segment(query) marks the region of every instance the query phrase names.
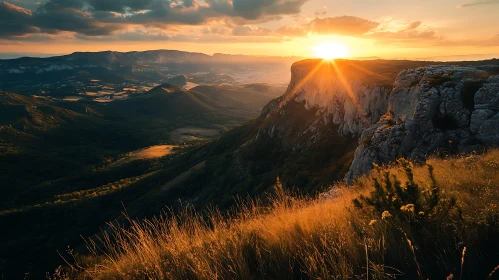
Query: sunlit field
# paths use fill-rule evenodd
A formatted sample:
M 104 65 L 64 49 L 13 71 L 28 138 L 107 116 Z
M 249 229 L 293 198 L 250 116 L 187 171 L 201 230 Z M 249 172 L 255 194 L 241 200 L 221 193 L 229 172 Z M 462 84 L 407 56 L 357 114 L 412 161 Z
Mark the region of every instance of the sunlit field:
M 159 146 L 154 146 L 140 150 L 133 152 L 128 155 L 130 159 L 149 159 L 161 157 L 172 154 L 177 146 L 169 145 L 157 145 Z
M 398 277 L 411 279 L 485 279 L 499 263 L 495 250 L 498 246 L 499 226 L 499 151 L 495 150 L 482 156 L 471 155 L 458 158 L 430 159 L 424 164 L 414 165 L 402 159 L 391 167 L 377 167 L 370 176 L 359 179 L 349 188 L 338 184 L 331 192 L 317 198 L 303 197 L 285 192 L 278 181 L 268 201 L 240 201 L 238 210 L 228 216 L 214 210 L 197 213 L 187 207 L 177 215 L 167 211 L 153 220 L 130 221 L 130 228 L 111 224 L 112 234 L 105 233 L 101 237 L 86 240 L 92 255 L 69 260 L 67 269 L 74 279 L 386 279 Z M 54 277 L 60 276 L 63 270 L 58 270 Z

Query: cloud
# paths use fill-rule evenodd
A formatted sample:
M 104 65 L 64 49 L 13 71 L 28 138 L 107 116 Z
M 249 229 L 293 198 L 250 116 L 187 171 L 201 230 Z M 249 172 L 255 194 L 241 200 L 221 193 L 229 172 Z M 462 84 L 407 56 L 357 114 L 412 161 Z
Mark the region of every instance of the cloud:
M 30 19 L 32 18 L 32 13 L 31 11 L 14 5 L 6 2 L 0 2 L 0 37 L 22 36 L 27 34 L 40 32 L 38 28 L 30 23 Z
M 263 36 L 280 38 L 287 37 L 305 37 L 309 30 L 301 26 L 283 26 L 279 28 L 274 30 L 265 28 L 252 28 L 249 26 L 236 26 L 232 31 L 232 35 L 237 36 Z
M 140 1 L 134 0 L 88 0 L 89 5 L 96 11 L 105 11 L 118 12 L 118 13 L 122 12 L 126 12 L 126 10 L 136 11 L 145 10 L 151 8 L 155 0 L 144 0 Z
M 377 28 L 370 31 L 369 33 L 365 34 L 364 38 L 374 39 L 381 42 L 386 43 L 400 43 L 404 44 L 409 43 L 413 44 L 416 43 L 428 43 L 434 41 L 442 40 L 444 38 L 438 35 L 436 31 L 428 29 L 421 29 L 422 23 L 421 21 L 416 21 L 404 26 L 398 27 L 398 29 L 388 28 L 390 27 L 381 24 Z
M 202 31 L 203 34 L 213 34 L 226 35 L 230 33 L 230 29 L 224 26 L 213 26 L 209 28 L 204 28 Z
M 311 34 L 348 36 L 365 39 L 371 39 L 387 43 L 428 42 L 442 39 L 434 30 L 424 29 L 421 21 L 417 21 L 401 26 L 398 24 L 393 27 L 391 22 L 385 23 L 381 23 L 351 16 L 316 18 L 305 24 L 292 26 L 282 26 L 276 29 L 257 28 L 253 28 L 249 26 L 237 26 L 233 28 L 232 35 L 237 36 L 255 36 L 278 37 L 282 38 L 287 37 L 305 37 Z
M 100 36 L 109 35 L 133 25 L 148 27 L 157 27 L 165 29 L 172 25 L 199 25 L 208 23 L 215 20 L 225 19 L 239 25 L 255 22 L 263 22 L 279 18 L 284 15 L 293 15 L 299 13 L 301 8 L 308 0 L 167 0 L 49 0 L 38 5 L 35 10 L 29 10 L 7 2 L 0 2 L 0 22 L 2 26 L 0 33 L 0 38 L 25 35 L 39 32 L 52 34 L 65 31 L 74 32 L 83 36 Z M 19 5 L 27 5 L 27 1 L 23 0 Z
M 232 35 L 237 36 L 272 36 L 273 34 L 272 30 L 264 28 L 252 28 L 248 26 L 236 26 L 232 31 Z
M 418 21 L 411 23 L 407 28 L 406 30 L 412 30 L 418 28 L 420 25 L 421 27 L 422 22 L 421 21 Z
M 353 16 L 313 18 L 304 24 L 287 25 L 273 29 L 257 27 L 254 25 L 281 18 L 284 14 L 296 18 L 301 8 L 308 0 L 105 0 L 49 0 L 35 5 L 32 0 L 16 0 L 17 5 L 0 1 L 0 40 L 7 42 L 21 41 L 66 40 L 123 41 L 171 41 L 208 42 L 281 42 L 288 39 L 315 35 L 336 35 L 375 40 L 380 43 L 413 45 L 417 44 L 499 46 L 499 35 L 489 40 L 450 41 L 419 21 L 401 23 L 391 19 L 376 21 Z M 464 3 L 462 7 L 499 3 L 494 1 Z M 319 14 L 323 13 L 328 9 L 324 8 Z
M 275 30 L 275 33 L 280 36 L 289 37 L 304 37 L 308 35 L 309 29 L 303 26 L 283 26 Z
M 482 2 L 464 3 L 457 6 L 457 8 L 466 8 L 475 6 L 488 5 L 495 4 L 499 4 L 499 1 L 482 1 Z
M 237 15 L 250 20 L 256 19 L 264 15 L 268 15 L 295 14 L 299 13 L 301 6 L 309 0 L 233 0 L 233 6 L 234 10 Z
M 332 34 L 348 36 L 361 36 L 372 30 L 379 26 L 379 23 L 361 18 L 352 16 L 343 16 L 340 17 L 316 18 L 310 22 L 310 30 L 312 33 L 324 35 L 325 34 Z
M 274 29 L 253 27 L 249 25 L 277 19 L 284 15 L 298 15 L 301 6 L 309 0 L 145 0 L 50 0 L 40 4 L 35 12 L 6 2 L 0 2 L 0 23 L 5 27 L 0 32 L 0 38 L 22 39 L 34 34 L 58 34 L 72 31 L 77 39 L 87 38 L 109 36 L 129 40 L 138 39 L 142 36 L 148 40 L 171 40 L 174 35 L 156 32 L 146 34 L 139 32 L 140 28 L 167 30 L 185 25 L 195 26 L 209 26 L 199 30 L 199 34 L 207 34 L 242 37 L 273 37 L 275 41 L 293 37 L 304 37 L 310 34 L 332 34 L 344 36 L 378 38 L 393 38 L 399 36 L 415 38 L 429 38 L 435 34 L 415 31 L 420 27 L 421 22 L 415 22 L 399 33 L 392 33 L 377 29 L 381 23 L 357 17 L 350 16 L 315 18 L 306 24 L 291 26 L 284 26 Z
M 114 24 L 106 24 L 96 19 L 89 11 L 83 10 L 78 2 L 74 0 L 53 0 L 38 8 L 37 10 L 33 15 L 31 22 L 41 29 L 42 32 L 49 33 L 57 33 L 61 31 L 68 31 L 90 36 L 110 35 L 113 31 L 119 30 L 121 26 Z M 63 2 L 62 4 L 58 2 Z

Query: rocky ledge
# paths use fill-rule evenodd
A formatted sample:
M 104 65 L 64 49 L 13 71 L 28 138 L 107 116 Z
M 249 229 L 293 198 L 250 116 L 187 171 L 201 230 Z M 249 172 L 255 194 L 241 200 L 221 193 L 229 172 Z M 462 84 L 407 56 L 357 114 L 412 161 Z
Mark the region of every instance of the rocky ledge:
M 359 139 L 359 146 L 356 151 L 352 165 L 346 176 L 346 180 L 350 181 L 370 171 L 374 163 L 379 164 L 389 163 L 401 157 L 413 159 L 423 159 L 428 155 L 437 153 L 444 154 L 468 153 L 499 144 L 499 76 L 493 76 L 486 68 L 441 66 L 428 66 L 401 72 L 397 78 L 388 100 L 388 108 L 386 114 L 375 124 L 363 131 Z

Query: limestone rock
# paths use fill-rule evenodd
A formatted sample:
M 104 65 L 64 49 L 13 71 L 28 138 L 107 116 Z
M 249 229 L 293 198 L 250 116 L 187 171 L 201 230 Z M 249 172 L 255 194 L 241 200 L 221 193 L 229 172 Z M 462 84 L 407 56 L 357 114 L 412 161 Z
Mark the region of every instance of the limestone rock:
M 367 173 L 372 169 L 373 163 L 382 164 L 391 162 L 400 157 L 404 157 L 412 159 L 423 159 L 428 155 L 435 153 L 451 154 L 468 153 L 480 147 L 499 144 L 499 76 L 493 76 L 483 80 L 485 75 L 482 70 L 472 67 L 430 66 L 416 69 L 411 69 L 400 73 L 394 84 L 394 88 L 389 97 L 388 111 L 380 121 L 363 132 L 359 141 L 359 146 L 356 150 L 354 160 L 346 177 L 346 181 L 351 181 L 359 176 Z

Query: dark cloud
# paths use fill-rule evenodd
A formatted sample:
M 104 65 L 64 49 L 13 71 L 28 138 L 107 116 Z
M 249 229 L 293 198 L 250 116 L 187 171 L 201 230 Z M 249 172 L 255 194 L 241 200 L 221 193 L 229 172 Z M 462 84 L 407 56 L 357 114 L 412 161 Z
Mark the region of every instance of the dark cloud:
M 243 0 L 233 0 L 233 7 L 236 14 L 246 19 L 256 19 L 264 15 L 271 15 L 292 14 L 300 13 L 300 9 L 303 4 L 309 0 L 306 0 Z
M 135 11 L 148 9 L 152 7 L 153 3 L 158 2 L 154 0 L 144 0 L 140 1 L 134 0 L 88 0 L 88 2 L 92 8 L 98 11 L 124 12 L 127 10 Z M 192 3 L 192 0 L 189 2 Z
M 7 0 L 11 3 L 15 5 L 32 11 L 36 10 L 41 3 L 40 1 L 34 0 Z
M 242 25 L 250 22 L 267 21 L 285 15 L 298 13 L 302 5 L 309 0 L 160 0 L 49 0 L 37 6 L 36 10 L 31 11 L 6 2 L 1 2 L 0 13 L 0 21 L 2 25 L 1 37 L 18 36 L 36 32 L 55 33 L 62 31 L 70 31 L 85 36 L 95 36 L 110 35 L 115 32 L 123 29 L 130 25 L 141 25 L 147 27 L 157 27 L 164 28 L 169 25 L 199 25 L 215 19 L 231 19 L 235 24 Z M 28 3 L 22 0 L 23 5 Z
M 39 29 L 30 23 L 32 17 L 32 13 L 31 11 L 14 5 L 6 2 L 0 2 L 0 37 L 20 36 L 32 33 L 37 33 Z
M 475 6 L 488 5 L 495 4 L 499 4 L 499 1 L 495 0 L 497 1 L 484 1 L 480 2 L 464 3 L 457 6 L 457 8 L 466 8 Z
M 304 25 L 284 26 L 275 29 L 257 28 L 247 26 L 279 18 L 283 15 L 296 16 L 302 5 L 309 0 L 104 0 L 49 0 L 36 6 L 36 10 L 30 10 L 5 2 L 0 2 L 0 39 L 50 40 L 62 33 L 81 40 L 114 40 L 181 41 L 224 40 L 231 37 L 241 42 L 251 40 L 269 41 L 276 42 L 292 37 L 305 37 L 309 34 L 331 34 L 371 39 L 384 42 L 397 42 L 401 43 L 412 42 L 444 41 L 435 31 L 423 28 L 421 21 L 416 21 L 399 30 L 384 30 L 378 22 L 352 16 L 316 18 Z M 201 31 L 202 37 L 179 35 L 181 25 L 198 25 L 215 22 Z M 497 39 L 474 43 L 484 45 L 496 44 Z M 19 0 L 25 4 L 28 0 Z M 174 26 L 180 29 L 173 30 Z
M 344 16 L 340 17 L 316 18 L 310 22 L 310 31 L 316 34 L 332 34 L 348 36 L 361 36 L 374 29 L 378 27 L 379 23 L 361 18 L 357 17 L 349 16 Z
M 32 22 L 41 29 L 42 32 L 51 33 L 57 33 L 61 31 L 68 31 L 90 36 L 108 35 L 121 28 L 117 25 L 103 23 L 98 20 L 88 11 L 82 9 L 83 6 L 76 0 L 52 0 L 39 8 L 33 15 Z

